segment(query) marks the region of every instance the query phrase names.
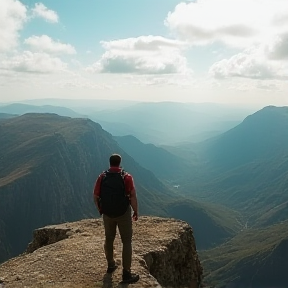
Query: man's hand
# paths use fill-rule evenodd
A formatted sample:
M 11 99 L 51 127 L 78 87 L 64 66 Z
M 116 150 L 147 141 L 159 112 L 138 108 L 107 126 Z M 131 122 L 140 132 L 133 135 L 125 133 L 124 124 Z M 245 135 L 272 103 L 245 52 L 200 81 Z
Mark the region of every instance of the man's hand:
M 137 221 L 138 219 L 138 212 L 135 212 L 135 210 L 132 217 L 133 221 Z

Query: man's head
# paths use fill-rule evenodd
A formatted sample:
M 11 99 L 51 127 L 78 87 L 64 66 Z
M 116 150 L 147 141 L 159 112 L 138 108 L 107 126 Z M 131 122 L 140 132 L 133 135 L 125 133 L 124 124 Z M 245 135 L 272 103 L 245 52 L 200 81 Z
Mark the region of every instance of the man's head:
M 110 157 L 109 161 L 110 165 L 111 166 L 115 167 L 119 167 L 121 162 L 121 156 L 118 154 L 112 154 Z

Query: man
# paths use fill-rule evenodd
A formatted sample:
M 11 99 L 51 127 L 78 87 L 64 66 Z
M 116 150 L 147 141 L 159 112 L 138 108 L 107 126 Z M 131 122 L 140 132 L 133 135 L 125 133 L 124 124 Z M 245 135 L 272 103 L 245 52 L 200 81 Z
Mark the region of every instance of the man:
M 105 243 L 104 248 L 107 261 L 108 264 L 107 273 L 113 273 L 117 268 L 113 254 L 113 247 L 117 225 L 119 230 L 122 242 L 122 262 L 123 270 L 122 277 L 123 283 L 136 283 L 139 279 L 139 275 L 131 273 L 132 252 L 132 219 L 137 222 L 138 218 L 138 207 L 135 187 L 132 175 L 125 172 L 120 168 L 121 158 L 120 154 L 112 154 L 109 159 L 110 167 L 108 171 L 106 171 L 99 175 L 95 184 L 94 191 L 94 202 L 101 216 L 103 213 L 103 218 L 105 233 Z M 131 206 L 133 210 L 133 215 L 131 219 Z

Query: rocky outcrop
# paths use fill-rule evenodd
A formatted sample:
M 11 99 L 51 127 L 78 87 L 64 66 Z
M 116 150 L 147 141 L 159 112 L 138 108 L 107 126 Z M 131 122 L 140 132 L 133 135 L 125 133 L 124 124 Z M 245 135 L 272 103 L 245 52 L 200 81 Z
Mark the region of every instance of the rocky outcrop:
M 106 273 L 106 264 L 103 247 L 104 239 L 104 231 L 101 219 L 89 219 L 76 222 L 50 226 L 38 229 L 34 233 L 34 238 L 28 247 L 27 252 L 0 265 L 0 276 L 5 288 L 14 287 L 99 287 L 107 288 L 123 287 L 123 285 L 117 286 L 121 279 L 122 268 L 118 268 L 112 276 Z M 202 268 L 198 258 L 192 228 L 185 222 L 172 219 L 153 217 L 141 217 L 138 221 L 133 223 L 134 234 L 133 239 L 133 262 L 132 267 L 134 271 L 140 274 L 140 281 L 132 286 L 136 288 L 151 287 L 181 287 L 198 288 L 202 278 Z M 115 257 L 120 265 L 122 245 L 118 235 L 115 241 Z

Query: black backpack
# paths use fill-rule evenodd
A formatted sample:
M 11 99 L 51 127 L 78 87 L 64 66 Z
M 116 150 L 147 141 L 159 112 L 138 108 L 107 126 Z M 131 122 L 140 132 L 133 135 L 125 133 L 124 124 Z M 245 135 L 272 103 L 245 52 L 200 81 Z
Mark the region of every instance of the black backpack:
M 126 212 L 128 207 L 130 203 L 128 196 L 126 194 L 124 181 L 125 173 L 122 169 L 121 172 L 115 172 L 105 171 L 101 181 L 100 198 L 100 205 L 102 213 L 108 216 L 113 218 L 121 216 Z

